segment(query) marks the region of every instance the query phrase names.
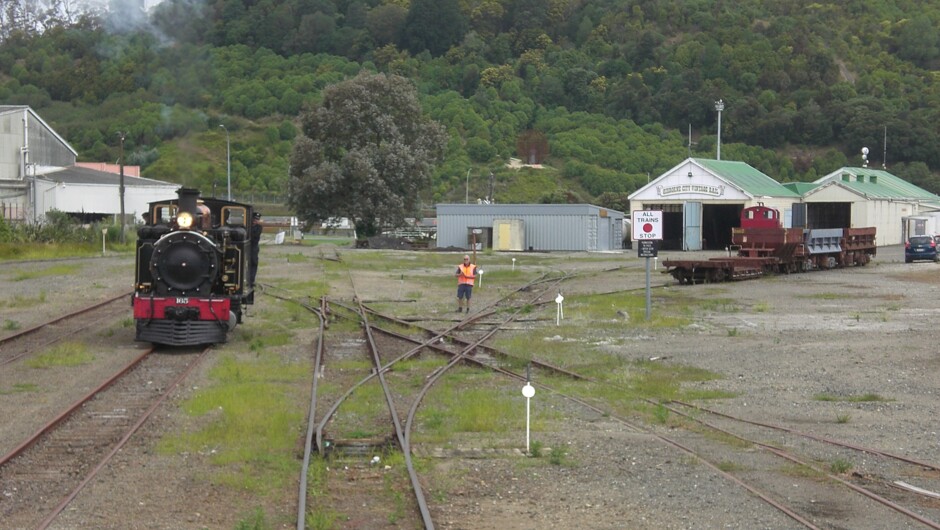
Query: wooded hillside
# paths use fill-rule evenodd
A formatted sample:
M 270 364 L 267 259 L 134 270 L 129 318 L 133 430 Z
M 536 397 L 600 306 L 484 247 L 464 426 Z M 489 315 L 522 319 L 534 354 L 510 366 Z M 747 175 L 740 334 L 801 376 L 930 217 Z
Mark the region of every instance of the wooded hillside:
M 304 103 L 318 100 L 321 90 L 364 69 L 401 75 L 415 82 L 427 113 L 446 127 L 450 138 L 444 163 L 438 166 L 423 202 L 463 201 L 469 181 L 471 199 L 488 195 L 488 174 L 494 172 L 496 201 L 615 201 L 688 156 L 715 157 L 718 99 L 723 100 L 721 158 L 743 160 L 781 181 L 809 181 L 843 165 L 861 165 L 859 149 L 869 146 L 871 165 L 881 167 L 886 137 L 888 170 L 934 192 L 940 192 L 940 89 L 940 3 L 866 0 L 832 3 L 687 0 L 231 0 L 200 3 L 166 0 L 148 14 L 125 11 L 62 15 L 60 0 L 6 0 L 0 18 L 0 104 L 30 104 L 79 151 L 81 160 L 116 160 L 119 130 L 126 132 L 127 162 L 143 165 L 143 175 L 208 189 L 225 181 L 225 125 L 232 139 L 232 180 L 237 196 L 286 193 L 289 154 Z M 519 155 L 520 137 L 529 130 L 547 139 L 547 170 L 507 170 L 506 159 Z M 31 6 L 44 3 L 50 9 L 29 15 Z

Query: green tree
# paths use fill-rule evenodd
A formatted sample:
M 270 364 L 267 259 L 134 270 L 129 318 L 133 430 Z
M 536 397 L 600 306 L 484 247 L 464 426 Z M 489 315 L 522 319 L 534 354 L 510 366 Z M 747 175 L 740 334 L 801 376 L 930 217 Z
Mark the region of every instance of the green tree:
M 461 41 L 466 30 L 466 20 L 459 8 L 458 0 L 412 0 L 405 22 L 403 33 L 403 46 L 415 54 L 428 50 L 434 57 L 443 54 L 453 45 Z
M 416 212 L 419 192 L 428 187 L 435 164 L 442 160 L 447 141 L 447 134 L 442 126 L 426 117 L 419 103 L 416 90 L 409 80 L 399 76 L 363 73 L 352 79 L 324 88 L 321 102 L 302 114 L 302 135 L 295 142 L 291 160 L 291 194 L 289 204 L 307 223 L 337 216 L 354 219 L 361 234 L 373 235 L 381 225 L 398 226 L 405 216 Z

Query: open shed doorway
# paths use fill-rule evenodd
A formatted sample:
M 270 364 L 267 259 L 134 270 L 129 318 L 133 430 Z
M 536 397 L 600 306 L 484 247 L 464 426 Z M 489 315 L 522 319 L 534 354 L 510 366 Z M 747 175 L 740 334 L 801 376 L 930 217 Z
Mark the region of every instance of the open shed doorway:
M 851 203 L 845 202 L 827 202 L 823 203 L 807 203 L 807 220 L 806 227 L 812 229 L 843 228 L 851 226 Z
M 704 204 L 703 209 L 702 234 L 702 249 L 707 250 L 722 250 L 731 245 L 731 229 L 740 226 L 740 216 L 743 208 L 743 204 Z

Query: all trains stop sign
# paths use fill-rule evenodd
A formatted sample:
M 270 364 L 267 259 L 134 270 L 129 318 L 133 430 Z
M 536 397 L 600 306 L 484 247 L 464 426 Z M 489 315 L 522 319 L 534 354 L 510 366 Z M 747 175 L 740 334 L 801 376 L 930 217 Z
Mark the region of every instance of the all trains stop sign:
M 646 259 L 646 320 L 650 320 L 651 315 L 650 258 L 656 256 L 656 241 L 663 239 L 662 223 L 663 211 L 639 211 L 633 211 L 633 239 L 638 242 L 639 257 Z
M 638 241 L 647 240 L 663 240 L 662 225 L 662 211 L 633 211 L 633 220 L 632 224 L 633 230 L 633 239 Z

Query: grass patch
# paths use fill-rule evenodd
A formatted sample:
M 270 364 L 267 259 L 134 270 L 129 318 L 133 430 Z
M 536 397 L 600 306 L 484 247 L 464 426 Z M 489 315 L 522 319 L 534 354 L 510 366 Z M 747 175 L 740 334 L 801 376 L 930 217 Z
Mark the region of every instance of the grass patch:
M 204 419 L 203 426 L 196 431 L 164 437 L 159 444 L 159 450 L 165 454 L 196 453 L 207 455 L 210 461 L 220 468 L 215 480 L 220 483 L 248 491 L 264 493 L 282 488 L 293 480 L 297 467 L 294 451 L 294 444 L 302 429 L 303 409 L 291 400 L 291 385 L 304 379 L 308 366 L 301 364 L 286 364 L 270 356 L 262 356 L 251 361 L 240 361 L 227 354 L 210 371 L 211 386 L 200 391 L 181 406 L 187 414 Z
M 728 298 L 723 298 L 715 297 L 701 300 L 698 300 L 696 304 L 701 310 L 716 313 L 736 313 L 742 311 L 738 301 Z
M 801 478 L 806 478 L 820 480 L 824 480 L 826 477 L 822 472 L 807 466 L 794 464 L 789 464 L 782 467 L 781 471 L 784 475 Z
M 20 393 L 37 392 L 39 389 L 38 385 L 31 383 L 14 383 L 12 390 L 0 390 L 0 395 L 6 395 Z
M 21 324 L 16 321 L 8 319 L 4 319 L 3 329 L 7 331 L 13 331 L 17 330 L 21 328 Z
M 855 295 L 844 293 L 821 292 L 823 293 L 816 293 L 805 295 L 801 295 L 797 297 L 802 298 L 820 300 L 824 300 L 853 299 L 857 296 Z
M 529 451 L 531 456 L 537 458 L 541 457 L 544 448 L 544 444 L 539 441 L 532 441 L 530 444 Z
M 79 264 L 57 264 L 42 268 L 30 268 L 23 270 L 15 271 L 10 281 L 21 281 L 38 278 L 53 276 L 63 276 L 76 273 L 83 267 Z
M 549 461 L 552 465 L 561 466 L 567 464 L 568 453 L 564 449 L 560 447 L 553 447 L 549 453 Z
M 844 459 L 839 458 L 833 461 L 830 465 L 830 471 L 836 474 L 842 474 L 847 472 L 852 469 L 853 466 L 852 463 Z
M 342 518 L 340 514 L 328 506 L 328 472 L 332 461 L 314 454 L 310 461 L 307 476 L 307 491 L 308 499 L 305 520 L 306 526 L 313 530 L 328 530 L 336 527 L 338 521 Z
M 716 467 L 721 470 L 725 472 L 730 473 L 744 471 L 746 468 L 738 463 L 730 461 L 724 461 L 718 463 Z
M 814 400 L 828 402 L 887 402 L 892 400 L 873 393 L 867 393 L 860 395 L 855 395 L 841 396 L 830 394 L 818 394 L 813 397 Z
M 645 293 L 629 292 L 579 297 L 575 300 L 567 299 L 565 308 L 565 321 L 568 326 L 583 326 L 583 322 L 590 322 L 593 329 L 621 329 L 625 321 L 629 322 L 631 327 L 662 329 L 674 329 L 686 326 L 692 322 L 693 309 L 688 300 L 677 293 L 659 291 L 650 303 L 657 309 L 651 312 L 651 318 L 646 321 L 646 302 Z
M 259 507 L 243 517 L 235 524 L 235 530 L 268 530 L 274 527 L 273 525 L 268 522 L 264 510 Z
M 89 352 L 88 348 L 85 344 L 77 342 L 66 342 L 55 346 L 43 353 L 26 360 L 26 365 L 33 368 L 38 368 L 42 369 L 60 366 L 76 366 L 88 363 L 94 359 L 94 355 Z
M 92 257 L 101 255 L 101 243 L 99 239 L 96 243 L 87 244 L 75 243 L 25 243 L 21 242 L 11 243 L 0 243 L 0 261 L 17 260 L 44 260 L 68 257 Z M 133 252 L 135 248 L 135 243 L 131 242 L 124 245 L 117 244 L 109 241 L 106 248 L 109 253 L 118 253 Z
M 524 411 L 524 401 L 517 386 L 495 385 L 491 376 L 458 366 L 432 390 L 417 413 L 418 433 L 423 441 L 436 441 L 449 440 L 456 432 L 483 433 L 500 433 L 519 428 L 520 411 Z M 531 428 L 534 432 L 540 430 L 554 417 L 550 411 L 544 410 L 533 416 Z
M 47 296 L 46 291 L 42 290 L 36 297 L 26 297 L 19 295 L 15 295 L 12 297 L 0 302 L 0 307 L 15 308 L 23 308 L 36 306 L 46 302 Z

